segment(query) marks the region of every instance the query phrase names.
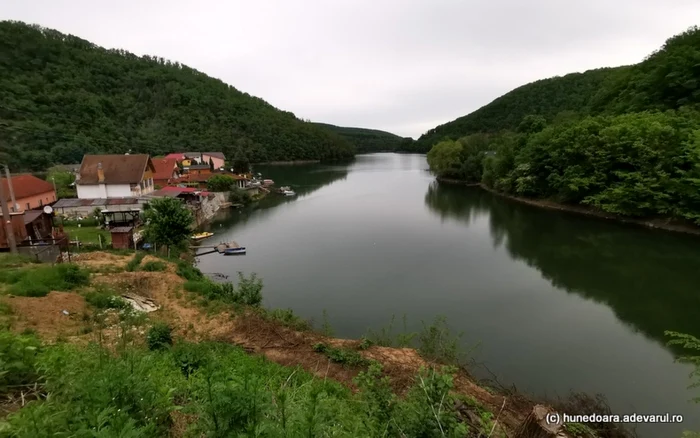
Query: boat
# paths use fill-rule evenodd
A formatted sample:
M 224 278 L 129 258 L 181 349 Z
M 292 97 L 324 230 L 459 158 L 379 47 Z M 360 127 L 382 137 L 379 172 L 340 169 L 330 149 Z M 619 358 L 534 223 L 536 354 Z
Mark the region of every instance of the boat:
M 236 255 L 245 254 L 246 252 L 246 247 L 232 247 L 228 248 L 224 248 L 224 255 Z
M 214 233 L 210 232 L 200 232 L 202 233 L 198 233 L 191 236 L 191 240 L 198 241 L 205 239 L 214 235 Z
M 294 191 L 290 190 L 286 190 L 282 193 L 286 196 L 294 196 L 297 194 Z

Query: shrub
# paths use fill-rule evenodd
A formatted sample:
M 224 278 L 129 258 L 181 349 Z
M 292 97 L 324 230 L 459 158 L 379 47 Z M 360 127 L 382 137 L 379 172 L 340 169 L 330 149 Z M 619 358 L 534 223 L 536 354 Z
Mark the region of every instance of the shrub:
M 201 280 L 205 278 L 199 269 L 191 265 L 190 263 L 181 260 L 177 262 L 177 269 L 176 274 L 181 277 L 187 280 Z
M 445 364 L 457 364 L 460 359 L 459 342 L 463 334 L 461 333 L 455 336 L 451 334 L 446 318 L 443 316 L 437 316 L 431 325 L 427 325 L 423 321 L 423 330 L 418 334 L 419 342 L 419 353 L 426 359 Z
M 2 276 L 2 281 L 10 284 L 9 293 L 20 296 L 25 296 L 38 297 L 47 295 L 51 290 L 64 291 L 71 290 L 89 283 L 89 272 L 86 270 L 74 264 L 60 264 L 53 266 L 42 266 L 35 268 L 23 268 Z
M 142 252 L 137 252 L 131 260 L 127 263 L 126 268 L 127 271 L 130 272 L 136 271 L 141 262 L 145 256 L 146 254 Z
M 147 337 L 147 343 L 149 350 L 157 350 L 164 349 L 172 345 L 172 329 L 167 323 L 161 322 L 157 322 L 148 330 Z
M 165 271 L 167 266 L 164 262 L 160 261 L 148 261 L 142 265 L 141 270 L 144 271 L 152 272 L 157 271 Z
M 310 322 L 300 317 L 294 313 L 292 309 L 274 309 L 270 310 L 266 309 L 261 309 L 260 314 L 263 318 L 270 321 L 274 321 L 282 325 L 298 331 L 304 331 L 311 330 L 312 327 Z
M 262 298 L 262 281 L 253 273 L 248 279 L 239 272 L 239 283 L 237 288 L 231 282 L 221 283 L 216 283 L 208 279 L 196 280 L 190 280 L 184 283 L 185 290 L 196 293 L 202 296 L 207 300 L 219 300 L 225 303 L 232 304 L 240 304 L 255 307 L 261 306 Z
M 324 355 L 334 362 L 350 366 L 366 366 L 373 362 L 365 358 L 359 352 L 348 349 L 333 347 L 324 343 L 318 343 L 313 346 L 313 350 Z
M 8 331 L 2 330 L 0 333 L 0 393 L 7 391 L 11 386 L 28 384 L 36 382 L 39 377 L 36 365 L 36 358 L 40 350 L 41 344 L 38 338 L 33 335 L 16 335 Z
M 112 291 L 104 287 L 99 287 L 92 291 L 88 292 L 84 296 L 87 303 L 98 309 L 124 309 L 130 305 L 122 298 L 118 296 Z

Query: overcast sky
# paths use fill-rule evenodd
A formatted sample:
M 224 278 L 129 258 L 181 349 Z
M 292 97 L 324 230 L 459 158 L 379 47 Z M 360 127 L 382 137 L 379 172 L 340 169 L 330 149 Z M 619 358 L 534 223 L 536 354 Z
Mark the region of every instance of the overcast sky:
M 430 128 L 475 110 L 517 86 L 539 79 L 593 68 L 636 63 L 661 46 L 666 39 L 700 22 L 700 0 L 247 0 L 0 0 L 0 18 L 26 21 L 73 34 L 108 48 L 121 48 L 139 54 L 155 55 L 184 63 L 306 119 L 336 124 L 380 129 L 415 138 Z

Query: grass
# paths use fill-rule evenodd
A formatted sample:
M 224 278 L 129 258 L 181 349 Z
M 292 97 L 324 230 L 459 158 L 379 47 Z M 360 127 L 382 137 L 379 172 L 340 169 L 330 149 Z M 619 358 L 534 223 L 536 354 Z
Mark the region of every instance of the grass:
M 102 243 L 105 247 L 111 244 L 111 236 L 109 231 L 101 229 L 95 226 L 87 225 L 83 225 L 79 227 L 76 225 L 64 225 L 64 231 L 69 234 L 70 240 L 79 240 L 81 243 L 99 245 L 99 236 L 102 236 Z
M 313 346 L 314 351 L 324 354 L 327 357 L 334 362 L 353 367 L 358 366 L 369 366 L 372 362 L 364 357 L 356 351 L 350 349 L 333 347 L 325 343 L 318 343 Z
M 75 264 L 64 263 L 51 266 L 45 265 L 36 266 L 30 265 L 14 270 L 0 271 L 0 282 L 10 285 L 6 292 L 15 295 L 22 296 L 39 297 L 47 295 L 51 290 L 60 291 L 65 291 L 73 289 L 89 284 L 89 272 L 85 269 L 81 268 Z
M 137 252 L 131 260 L 127 263 L 126 267 L 126 271 L 131 272 L 136 271 L 141 263 L 143 259 L 146 255 L 146 253 L 142 252 Z
M 37 263 L 41 263 L 34 258 L 24 255 L 20 254 L 0 253 L 0 269 L 17 268 L 28 264 Z
M 273 321 L 279 324 L 297 331 L 309 331 L 313 329 L 312 323 L 295 314 L 292 309 L 265 309 L 259 308 L 259 314 L 264 320 Z
M 84 294 L 85 301 L 90 305 L 97 309 L 123 309 L 128 307 L 129 305 L 124 299 L 117 295 L 115 291 L 108 287 L 100 284 L 98 285 L 92 290 Z
M 141 266 L 141 270 L 144 271 L 152 272 L 159 271 L 165 271 L 167 267 L 167 266 L 164 262 L 160 261 L 148 261 Z
M 377 365 L 358 380 L 360 391 L 356 394 L 334 381 L 317 378 L 301 369 L 284 367 L 257 356 L 249 356 L 238 347 L 217 343 L 177 343 L 171 347 L 149 350 L 132 343 L 117 352 L 110 352 L 97 346 L 83 347 L 62 343 L 42 347 L 33 335 L 19 336 L 3 330 L 0 334 L 2 352 L 11 360 L 0 363 L 0 373 L 4 386 L 38 384 L 41 392 L 52 396 L 36 399 L 6 418 L 2 431 L 9 436 L 138 436 L 151 437 L 172 435 L 175 416 L 189 418 L 189 424 L 179 423 L 177 427 L 186 427 L 185 436 L 258 436 L 262 430 L 265 436 L 400 436 L 432 436 L 444 430 L 447 436 L 464 436 L 465 428 L 453 408 L 451 378 L 438 372 L 425 372 L 416 378 L 415 387 L 406 398 L 398 398 L 390 390 Z

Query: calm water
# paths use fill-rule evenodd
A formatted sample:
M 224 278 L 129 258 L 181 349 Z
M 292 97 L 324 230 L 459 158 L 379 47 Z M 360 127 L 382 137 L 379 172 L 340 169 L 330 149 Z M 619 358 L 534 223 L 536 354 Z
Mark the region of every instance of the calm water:
M 201 270 L 235 275 L 236 271 L 257 272 L 263 279 L 266 306 L 290 308 L 301 315 L 321 322 L 324 308 L 338 337 L 359 337 L 369 328 L 386 326 L 392 315 L 407 315 L 409 329 L 420 327 L 420 322 L 444 314 L 455 331 L 463 331 L 465 344 L 482 343 L 476 357 L 505 382 L 515 384 L 519 389 L 541 395 L 565 395 L 571 390 L 605 394 L 617 413 L 669 413 L 685 415 L 684 425 L 638 426 L 641 437 L 678 437 L 683 429 L 700 430 L 700 407 L 687 401 L 698 394 L 687 390 L 689 366 L 673 363 L 676 353 L 665 346 L 664 329 L 700 335 L 700 239 L 671 233 L 659 232 L 535 208 L 503 199 L 476 188 L 439 185 L 428 172 L 424 155 L 377 154 L 360 156 L 349 166 L 314 165 L 255 168 L 280 185 L 290 185 L 299 195 L 295 198 L 270 196 L 254 210 L 229 213 L 211 224 L 215 241 L 234 239 L 249 249 L 246 257 L 202 256 L 199 261 Z

